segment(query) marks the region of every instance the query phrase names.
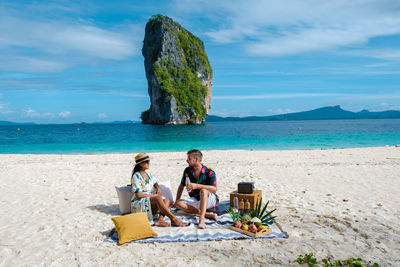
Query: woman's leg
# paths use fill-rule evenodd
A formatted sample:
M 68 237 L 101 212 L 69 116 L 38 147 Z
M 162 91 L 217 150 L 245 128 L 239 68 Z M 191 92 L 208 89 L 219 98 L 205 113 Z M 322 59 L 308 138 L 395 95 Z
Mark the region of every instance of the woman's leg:
M 168 227 L 172 225 L 170 223 L 165 221 L 164 218 L 165 215 L 160 212 L 157 221 L 155 222 L 155 226 L 162 227 Z M 155 211 L 159 212 L 160 208 L 159 210 L 157 203 L 155 201 L 151 201 L 150 199 L 151 203 L 152 210 L 153 212 Z M 168 206 L 167 204 L 166 206 Z
M 160 210 L 161 214 L 170 218 L 172 223 L 172 225 L 179 226 L 184 226 L 188 225 L 177 218 L 177 217 L 170 212 L 168 208 L 165 204 L 161 196 L 153 196 L 155 197 L 151 197 L 150 200 L 153 204 L 154 202 Z
M 165 213 L 164 215 L 161 211 L 159 217 L 159 218 L 157 223 L 161 226 L 165 225 L 170 226 L 170 223 L 164 221 L 164 219 Z M 169 199 L 163 199 L 164 204 L 168 209 L 170 205 L 170 203 Z M 157 224 L 156 225 L 157 227 Z

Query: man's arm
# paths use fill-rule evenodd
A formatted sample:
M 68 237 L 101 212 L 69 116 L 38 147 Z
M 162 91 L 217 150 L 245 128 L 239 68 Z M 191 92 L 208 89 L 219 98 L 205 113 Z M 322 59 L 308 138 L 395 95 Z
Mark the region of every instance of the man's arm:
M 189 191 L 190 190 L 197 189 L 202 190 L 200 189 L 205 189 L 212 193 L 216 194 L 217 190 L 217 185 L 216 176 L 215 172 L 211 169 L 210 170 L 207 174 L 209 177 L 209 183 L 208 185 L 192 183 L 189 183 L 187 187 Z
M 214 195 L 217 191 L 217 187 L 216 186 L 208 185 L 199 184 L 193 183 L 189 183 L 187 187 L 189 189 L 187 190 L 200 189 L 206 189 L 210 192 L 214 193 Z
M 179 200 L 181 198 L 182 194 L 186 181 L 186 177 L 188 177 L 187 172 L 186 174 L 187 169 L 188 168 L 186 168 L 183 173 L 180 183 L 177 190 L 176 198 L 175 202 Z

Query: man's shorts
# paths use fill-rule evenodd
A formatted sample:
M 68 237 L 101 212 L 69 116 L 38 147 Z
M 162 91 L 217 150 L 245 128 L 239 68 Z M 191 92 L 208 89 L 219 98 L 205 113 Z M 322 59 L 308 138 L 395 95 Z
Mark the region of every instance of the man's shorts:
M 209 194 L 208 201 L 207 209 L 215 207 L 217 203 L 217 198 L 215 194 L 210 192 Z M 193 197 L 188 198 L 184 199 L 183 199 L 187 204 L 194 207 L 198 209 L 200 209 L 200 201 Z

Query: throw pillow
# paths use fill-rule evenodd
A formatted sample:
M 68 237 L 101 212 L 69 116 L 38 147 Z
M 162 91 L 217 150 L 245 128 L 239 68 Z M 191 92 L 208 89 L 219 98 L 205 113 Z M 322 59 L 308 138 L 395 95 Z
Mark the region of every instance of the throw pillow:
M 116 189 L 119 200 L 119 205 L 121 214 L 127 214 L 131 213 L 131 200 L 133 195 L 131 186 L 125 186 L 123 187 L 115 187 Z
M 162 191 L 162 194 L 165 198 L 170 200 L 171 206 L 174 202 L 174 199 L 171 190 L 170 186 L 170 182 L 169 180 L 167 181 L 162 181 L 158 182 L 159 185 Z
M 121 245 L 129 241 L 138 240 L 150 237 L 157 236 L 157 234 L 152 228 L 148 220 L 146 212 L 139 212 L 112 218 L 113 223 L 115 224 L 116 230 L 118 234 L 118 244 Z

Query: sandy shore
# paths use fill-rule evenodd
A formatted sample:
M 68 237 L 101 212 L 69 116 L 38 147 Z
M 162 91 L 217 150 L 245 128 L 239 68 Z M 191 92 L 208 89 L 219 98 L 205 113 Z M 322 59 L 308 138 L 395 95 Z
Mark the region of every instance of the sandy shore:
M 239 181 L 254 181 L 257 188 L 263 190 L 263 199 L 270 199 L 270 208 L 277 208 L 277 221 L 289 235 L 289 239 L 220 241 L 216 242 L 133 244 L 119 246 L 104 241 L 113 224 L 110 218 L 119 215 L 118 199 L 114 187 L 129 184 L 134 154 L 70 155 L 0 155 L 0 197 L 1 201 L 0 232 L 0 266 L 43 265 L 66 266 L 121 265 L 176 266 L 183 263 L 192 266 L 235 266 L 296 265 L 291 262 L 300 254 L 312 252 L 319 258 L 332 256 L 337 259 L 344 259 L 352 256 L 378 262 L 385 266 L 400 266 L 400 147 L 382 147 L 378 148 L 291 151 L 204 151 L 204 163 L 216 170 L 220 199 L 226 199 Z M 170 179 L 175 192 L 185 165 L 186 154 L 182 152 L 169 153 L 149 153 L 152 158 L 150 172 L 161 181 Z

